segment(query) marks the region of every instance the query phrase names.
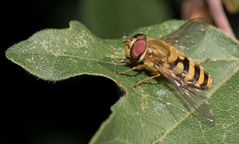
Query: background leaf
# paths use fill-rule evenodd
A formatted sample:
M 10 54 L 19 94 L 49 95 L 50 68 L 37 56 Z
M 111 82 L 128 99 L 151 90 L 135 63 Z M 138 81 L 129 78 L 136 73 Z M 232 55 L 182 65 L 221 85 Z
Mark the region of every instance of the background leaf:
M 124 52 L 122 48 L 122 40 L 106 40 L 98 38 L 88 31 L 84 26 L 77 22 L 73 21 L 68 29 L 48 29 L 38 32 L 28 39 L 9 48 L 6 53 L 7 58 L 16 63 L 34 75 L 42 79 L 56 81 L 83 74 L 98 75 L 109 78 L 116 82 L 126 93 L 112 108 L 112 113 L 106 121 L 101 126 L 92 139 L 90 143 L 175 143 L 236 143 L 239 139 L 239 114 L 237 110 L 239 107 L 238 103 L 239 99 L 238 86 L 239 81 L 238 77 L 239 61 L 239 46 L 237 42 L 231 39 L 215 28 L 210 27 L 203 41 L 198 45 L 190 49 L 182 47 L 179 48 L 195 60 L 210 58 L 211 61 L 203 65 L 208 72 L 214 77 L 214 83 L 212 88 L 206 92 L 216 117 L 215 123 L 210 125 L 199 121 L 186 109 L 173 88 L 169 86 L 165 80 L 161 78 L 154 80 L 135 89 L 132 86 L 141 79 L 147 77 L 145 73 L 135 76 L 116 75 L 113 71 L 120 71 L 128 69 L 128 67 L 120 65 L 117 63 L 124 58 Z M 169 21 L 165 23 L 139 29 L 135 33 L 141 32 L 151 37 L 159 37 L 165 35 L 174 30 L 183 23 L 179 21 Z M 137 75 L 137 72 L 132 73 Z
M 144 0 L 130 1 L 126 0 L 116 1 L 100 0 L 102 1 L 92 0 L 84 0 L 78 9 L 80 10 L 79 14 L 82 15 L 82 19 L 83 23 L 87 25 L 88 29 L 94 32 L 97 36 L 109 38 L 116 38 L 122 37 L 123 32 L 127 34 L 133 30 L 137 27 L 143 26 L 147 26 L 153 24 L 162 22 L 169 19 L 173 17 L 173 9 L 178 10 L 177 8 L 173 8 L 173 2 L 166 0 L 150 0 L 146 1 Z M 149 10 L 144 8 L 151 8 Z

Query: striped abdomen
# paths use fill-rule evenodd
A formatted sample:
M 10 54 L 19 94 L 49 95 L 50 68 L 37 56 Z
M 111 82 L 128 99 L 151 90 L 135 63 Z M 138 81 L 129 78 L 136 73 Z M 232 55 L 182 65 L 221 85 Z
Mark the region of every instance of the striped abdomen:
M 198 88 L 202 88 L 202 89 L 210 87 L 212 83 L 212 79 L 210 75 L 206 73 L 200 65 L 198 65 L 194 64 L 191 60 L 185 57 L 179 56 L 178 56 L 176 60 L 171 64 L 170 63 L 170 68 L 177 76 L 181 77 L 184 81 L 193 85 Z

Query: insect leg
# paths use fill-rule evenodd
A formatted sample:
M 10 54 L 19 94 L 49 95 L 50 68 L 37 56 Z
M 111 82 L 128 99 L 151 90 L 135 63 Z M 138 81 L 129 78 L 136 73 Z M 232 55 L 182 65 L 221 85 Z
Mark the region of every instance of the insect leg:
M 146 81 L 147 81 L 154 78 L 158 77 L 162 74 L 159 73 L 155 75 L 150 77 L 145 78 L 141 80 L 133 86 L 135 87 L 135 88 L 140 85 Z
M 201 89 L 200 85 L 195 81 L 188 81 L 186 82 L 188 86 L 198 89 Z
M 117 60 L 116 63 L 120 65 L 125 65 L 126 63 L 125 59 L 121 59 L 123 60 Z
M 193 62 L 197 65 L 199 65 L 207 62 L 211 59 L 209 58 L 206 59 Z
M 119 74 L 126 74 L 130 73 L 130 72 L 135 70 L 139 70 L 143 69 L 144 65 L 142 64 L 140 65 L 138 65 L 130 69 L 124 71 L 116 72 L 114 73 Z

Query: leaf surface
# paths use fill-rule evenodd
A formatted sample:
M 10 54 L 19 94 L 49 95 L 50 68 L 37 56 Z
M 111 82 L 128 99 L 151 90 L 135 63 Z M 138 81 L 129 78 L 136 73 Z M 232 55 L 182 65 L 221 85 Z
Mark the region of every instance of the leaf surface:
M 193 111 L 188 111 L 178 96 L 176 90 L 169 85 L 162 77 L 150 81 L 146 84 L 141 85 L 137 89 L 133 88 L 134 84 L 149 75 L 142 73 L 136 76 L 118 75 L 113 72 L 129 69 L 129 67 L 118 64 L 124 57 L 124 51 L 121 39 L 111 40 L 100 39 L 87 30 L 80 22 L 72 21 L 69 28 L 65 29 L 48 29 L 38 32 L 26 40 L 14 45 L 7 50 L 6 55 L 8 59 L 19 65 L 27 71 L 41 79 L 53 81 L 63 80 L 74 76 L 78 76 L 83 74 L 103 76 L 115 81 L 126 93 L 111 107 L 112 113 L 106 121 L 101 125 L 99 129 L 90 141 L 91 144 L 105 144 L 109 143 L 118 144 L 178 143 L 236 143 L 239 139 L 239 71 L 239 43 L 228 37 L 220 31 L 210 26 L 205 37 L 199 44 L 190 48 L 180 47 L 180 49 L 195 60 L 212 59 L 203 65 L 207 72 L 212 75 L 214 82 L 212 88 L 205 92 L 208 98 L 215 115 L 215 120 L 214 124 L 203 123 L 192 115 Z M 135 31 L 132 35 L 136 33 L 144 33 L 150 37 L 160 37 L 171 32 L 183 24 L 181 21 L 169 21 L 162 24 L 141 28 Z M 137 72 L 133 72 L 132 75 L 137 74 Z

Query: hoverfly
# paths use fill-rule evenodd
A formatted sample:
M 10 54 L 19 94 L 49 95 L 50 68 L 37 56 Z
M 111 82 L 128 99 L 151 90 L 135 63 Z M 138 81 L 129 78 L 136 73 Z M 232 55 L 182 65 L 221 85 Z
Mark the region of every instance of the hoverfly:
M 144 34 L 137 34 L 132 37 L 128 38 L 125 42 L 125 57 L 129 62 L 129 63 L 134 65 L 134 67 L 128 70 L 118 73 L 123 74 L 129 73 L 134 70 L 145 70 L 151 73 L 153 75 L 138 82 L 135 86 L 137 86 L 147 80 L 161 76 L 161 75 L 167 79 L 181 94 L 180 94 L 186 102 L 194 108 L 199 114 L 205 118 L 210 122 L 214 121 L 213 120 L 213 113 L 210 107 L 206 97 L 202 94 L 202 90 L 210 87 L 212 83 L 212 77 L 199 65 L 203 62 L 195 62 L 190 58 L 189 58 L 182 52 L 177 49 L 178 45 L 187 47 L 191 47 L 201 41 L 205 35 L 208 26 L 199 19 L 194 19 L 187 22 L 180 27 L 175 31 L 161 38 L 149 38 Z

